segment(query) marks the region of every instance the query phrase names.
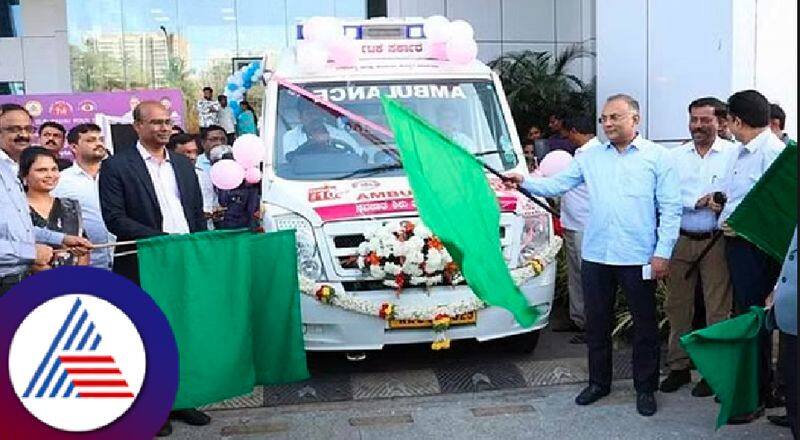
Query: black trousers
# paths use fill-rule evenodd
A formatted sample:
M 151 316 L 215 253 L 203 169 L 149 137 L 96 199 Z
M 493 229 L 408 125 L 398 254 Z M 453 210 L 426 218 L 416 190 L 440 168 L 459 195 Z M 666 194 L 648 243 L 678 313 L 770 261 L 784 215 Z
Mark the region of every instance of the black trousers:
M 752 306 L 764 306 L 767 296 L 772 292 L 780 272 L 780 264 L 750 242 L 738 237 L 726 237 L 726 257 L 733 287 L 734 305 L 737 313 L 744 313 Z M 771 358 L 772 346 L 770 332 L 763 328 L 760 333 L 759 392 L 762 404 L 770 393 L 771 371 Z
M 786 382 L 786 402 L 787 414 L 794 439 L 797 439 L 798 421 L 798 402 L 797 398 L 798 388 L 797 375 L 798 377 L 797 356 L 797 336 L 782 332 L 780 334 L 781 339 L 785 341 L 781 347 L 780 360 L 782 364 Z
M 584 260 L 581 267 L 586 317 L 586 340 L 587 344 L 590 382 L 606 389 L 610 388 L 613 376 L 612 353 L 612 332 L 614 321 L 614 306 L 617 287 L 621 287 L 625 295 L 633 320 L 633 366 L 634 386 L 637 392 L 655 392 L 658 386 L 660 350 L 655 298 L 656 281 L 642 279 L 642 266 L 615 266 L 589 262 Z

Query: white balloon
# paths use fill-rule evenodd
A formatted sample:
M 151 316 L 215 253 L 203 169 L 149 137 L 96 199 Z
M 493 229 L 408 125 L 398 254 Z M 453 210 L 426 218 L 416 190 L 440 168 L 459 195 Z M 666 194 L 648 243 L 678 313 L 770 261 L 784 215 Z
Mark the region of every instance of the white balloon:
M 467 22 L 463 20 L 455 20 L 449 24 L 449 39 L 457 39 L 472 40 L 474 37 L 474 30 L 472 26 Z
M 298 42 L 297 51 L 297 61 L 301 69 L 306 72 L 317 72 L 324 69 L 327 63 L 328 57 L 328 52 L 324 47 L 317 43 L 313 42 Z
M 343 27 L 340 21 L 334 17 L 313 17 L 303 24 L 303 34 L 304 40 L 311 42 L 316 42 L 326 47 L 338 38 L 343 35 Z
M 447 18 L 439 15 L 434 15 L 425 19 L 423 25 L 423 29 L 425 36 L 429 41 L 434 43 L 439 42 L 444 42 L 448 40 L 450 28 L 449 27 L 450 22 Z
M 251 78 L 251 82 L 259 82 L 261 78 L 261 73 L 262 72 L 258 71 L 257 72 L 253 74 Z

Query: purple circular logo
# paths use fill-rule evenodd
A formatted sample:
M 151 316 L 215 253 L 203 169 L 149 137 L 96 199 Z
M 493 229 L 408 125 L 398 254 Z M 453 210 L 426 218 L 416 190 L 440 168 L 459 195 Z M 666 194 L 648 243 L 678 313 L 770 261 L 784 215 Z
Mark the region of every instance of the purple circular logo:
M 179 375 L 177 346 L 167 319 L 149 295 L 127 279 L 107 271 L 84 267 L 60 267 L 28 278 L 0 298 L 0 368 L 6 371 L 0 377 L 0 412 L 4 419 L 15 422 L 0 424 L 0 437 L 48 439 L 73 438 L 98 439 L 102 438 L 131 439 L 152 438 L 167 419 L 176 395 Z

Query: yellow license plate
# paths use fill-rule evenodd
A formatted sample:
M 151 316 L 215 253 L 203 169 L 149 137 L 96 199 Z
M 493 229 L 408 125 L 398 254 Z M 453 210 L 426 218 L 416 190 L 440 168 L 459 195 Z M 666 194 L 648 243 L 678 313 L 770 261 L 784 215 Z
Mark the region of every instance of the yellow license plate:
M 389 327 L 391 329 L 410 329 L 431 328 L 433 324 L 432 320 L 401 320 L 393 319 L 388 321 Z M 472 311 L 455 317 L 451 319 L 450 326 L 465 325 L 475 324 L 477 321 L 477 311 Z

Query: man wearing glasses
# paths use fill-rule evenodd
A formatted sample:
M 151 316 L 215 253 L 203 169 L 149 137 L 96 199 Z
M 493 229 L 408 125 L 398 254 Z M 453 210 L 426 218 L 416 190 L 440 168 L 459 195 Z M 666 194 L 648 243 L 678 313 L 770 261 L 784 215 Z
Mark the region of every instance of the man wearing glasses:
M 671 254 L 678 236 L 682 209 L 680 195 L 679 179 L 668 150 L 641 137 L 637 131 L 640 119 L 638 102 L 629 96 L 620 94 L 608 97 L 599 120 L 609 141 L 604 145 L 591 148 L 576 157 L 565 171 L 548 178 L 533 178 L 509 174 L 507 184 L 511 187 L 521 186 L 536 195 L 547 197 L 559 196 L 583 183 L 587 186 L 589 194 L 589 216 L 585 227 L 582 248 L 582 282 L 584 291 L 590 384 L 574 399 L 578 405 L 589 405 L 609 394 L 612 380 L 612 329 L 616 291 L 618 286 L 624 291 L 633 320 L 633 354 L 634 386 L 637 392 L 636 409 L 642 416 L 652 416 L 657 409 L 654 393 L 658 387 L 660 350 L 655 296 L 656 280 L 667 276 Z
M 167 109 L 159 102 L 146 101 L 139 104 L 133 111 L 134 127 L 139 139 L 135 148 L 123 150 L 102 163 L 99 181 L 100 202 L 103 218 L 109 231 L 117 236 L 119 241 L 136 240 L 159 235 L 187 233 L 206 230 L 201 192 L 193 165 L 189 159 L 165 148 L 169 141 L 173 125 Z M 138 260 L 134 253 L 114 260 L 114 271 L 139 284 Z M 195 409 L 181 409 L 172 412 L 171 416 L 192 425 L 204 425 L 210 423 L 210 417 Z M 168 419 L 158 435 L 169 435 L 172 429 Z M 118 248 L 118 253 L 125 250 Z
M 15 104 L 5 104 L 0 107 L 0 295 L 4 294 L 23 279 L 29 272 L 50 269 L 54 246 L 72 247 L 76 253 L 86 253 L 92 244 L 82 237 L 72 236 L 33 226 L 29 212 L 29 206 L 18 176 L 18 161 L 23 151 L 30 146 L 31 137 L 35 131 L 30 114 L 22 107 Z

